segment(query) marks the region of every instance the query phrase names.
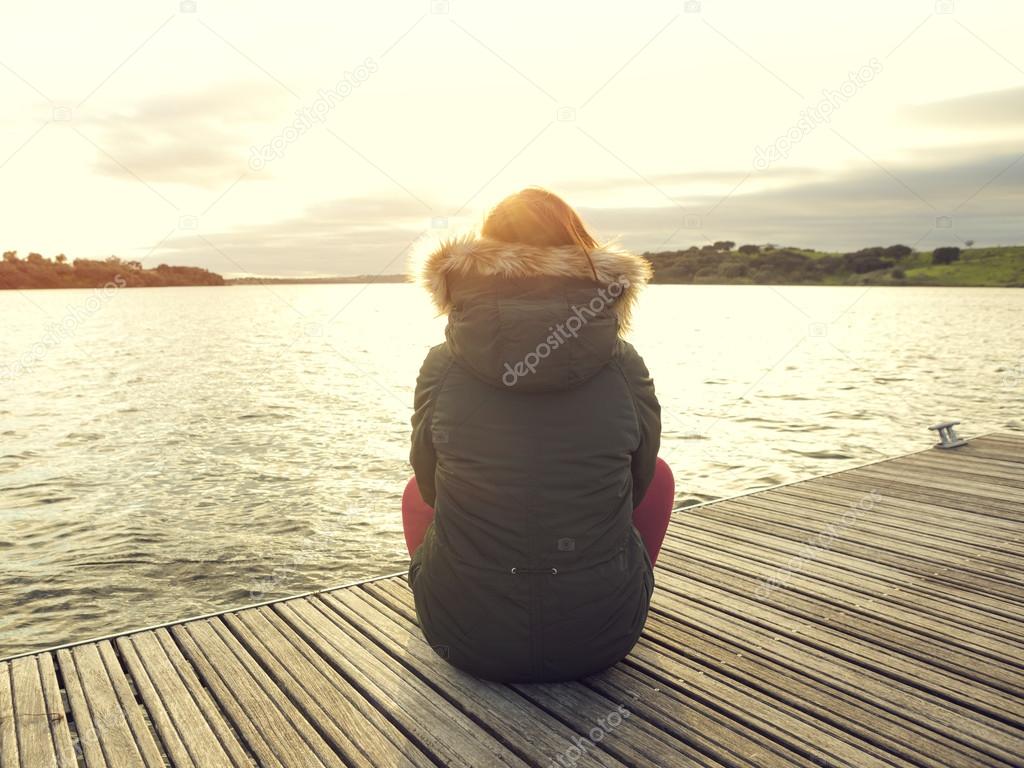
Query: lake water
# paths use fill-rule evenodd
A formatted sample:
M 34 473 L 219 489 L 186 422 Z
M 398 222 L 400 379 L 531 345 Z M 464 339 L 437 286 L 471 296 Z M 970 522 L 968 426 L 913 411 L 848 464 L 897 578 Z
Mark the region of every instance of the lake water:
M 408 426 L 415 375 L 427 348 L 442 339 L 443 326 L 417 287 L 406 285 L 289 285 L 125 290 L 0 292 L 0 656 L 402 570 L 407 562 L 399 515 L 400 494 L 407 478 Z M 1021 430 L 1024 412 L 1024 292 L 1007 289 L 653 286 L 645 293 L 631 337 L 654 375 L 664 412 L 663 456 L 675 467 L 679 503 L 735 494 L 927 447 L 933 439 L 926 427 L 940 419 L 961 418 L 968 436 L 996 429 Z

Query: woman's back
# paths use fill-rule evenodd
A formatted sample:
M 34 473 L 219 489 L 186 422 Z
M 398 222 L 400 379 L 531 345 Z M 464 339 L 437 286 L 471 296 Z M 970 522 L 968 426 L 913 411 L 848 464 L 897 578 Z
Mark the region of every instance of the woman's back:
M 638 291 L 650 272 L 644 259 L 613 249 L 529 245 L 482 238 L 451 241 L 429 257 L 420 276 L 449 320 L 445 343 L 430 350 L 417 383 L 412 455 L 419 491 L 437 514 L 409 569 L 423 633 L 434 648 L 456 665 L 484 678 L 518 682 L 574 679 L 614 664 L 632 648 L 643 626 L 653 585 L 650 561 L 632 521 L 633 510 L 654 473 L 660 428 L 658 404 L 648 372 L 633 348 L 618 337 Z

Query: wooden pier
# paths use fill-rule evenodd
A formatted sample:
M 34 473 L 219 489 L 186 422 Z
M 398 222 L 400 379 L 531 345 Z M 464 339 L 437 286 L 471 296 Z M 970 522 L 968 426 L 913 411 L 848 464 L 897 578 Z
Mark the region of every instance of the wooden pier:
M 402 766 L 808 766 L 1024 766 L 1024 434 L 995 434 L 951 450 L 936 449 L 676 512 L 656 570 L 656 591 L 644 636 L 627 660 L 605 672 L 571 684 L 507 686 L 480 681 L 451 668 L 426 645 L 417 629 L 409 587 L 400 575 L 0 661 L 0 768 L 207 766 L 237 767 Z

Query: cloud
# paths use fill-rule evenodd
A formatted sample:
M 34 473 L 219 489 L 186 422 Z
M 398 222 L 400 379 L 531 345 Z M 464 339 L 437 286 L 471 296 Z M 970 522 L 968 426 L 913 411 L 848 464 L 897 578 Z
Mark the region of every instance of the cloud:
M 416 240 L 431 229 L 431 222 L 417 201 L 404 198 L 350 198 L 313 205 L 300 217 L 242 228 L 231 232 L 183 234 L 173 238 L 146 260 L 146 267 L 162 262 L 205 267 L 226 275 L 297 276 L 352 275 L 404 272 L 407 251 Z
M 1009 125 L 1024 127 L 1024 86 L 1014 88 L 978 93 L 914 106 L 907 109 L 909 116 L 917 120 L 949 126 L 981 126 L 988 127 Z
M 723 238 L 746 242 L 772 242 L 834 250 L 850 250 L 874 244 L 948 242 L 974 238 L 979 244 L 1024 242 L 1024 156 L 1008 147 L 988 147 L 946 158 L 941 150 L 907 163 L 886 165 L 886 171 L 873 166 L 776 189 L 746 193 L 742 187 L 726 200 L 710 195 L 690 200 L 682 207 L 582 209 L 587 221 L 606 235 L 620 234 L 625 244 L 639 250 L 666 250 Z M 950 217 L 952 226 L 938 226 L 938 217 Z
M 684 206 L 580 207 L 581 214 L 600 237 L 619 236 L 625 245 L 636 250 L 669 250 L 719 239 L 758 243 L 767 242 L 840 251 L 854 250 L 868 245 L 902 243 L 925 248 L 972 238 L 980 244 L 1024 243 L 1024 158 L 1012 145 L 990 144 L 921 152 L 900 163 L 885 163 L 885 171 L 871 164 L 832 175 L 800 169 L 788 177 L 791 183 L 759 187 L 757 173 L 725 200 L 722 193 L 688 197 Z M 404 271 L 410 245 L 420 237 L 435 235 L 420 203 L 407 197 L 365 197 L 335 200 L 311 206 L 300 216 L 223 232 L 179 235 L 147 260 L 147 265 L 163 262 L 204 266 L 224 274 L 289 275 L 301 276 L 397 273 Z M 691 174 L 666 174 L 650 180 L 690 178 Z M 731 188 L 744 175 L 723 173 Z M 951 217 L 951 227 L 938 226 L 938 217 Z M 610 180 L 606 188 L 613 189 L 620 180 Z M 787 176 L 780 168 L 778 181 Z
M 750 169 L 742 170 L 698 170 L 672 173 L 652 174 L 642 177 L 635 175 L 612 178 L 572 179 L 554 183 L 552 188 L 557 194 L 590 193 L 601 192 L 614 193 L 629 189 L 642 189 L 654 186 L 668 193 L 679 193 L 688 190 L 724 187 L 731 188 L 744 178 Z M 773 166 L 756 174 L 758 181 L 776 184 L 793 183 L 824 176 L 821 170 L 808 167 Z
M 97 153 L 97 170 L 105 175 L 124 176 L 126 168 L 148 182 L 182 183 L 207 188 L 221 187 L 247 169 L 251 137 L 262 140 L 275 120 L 280 120 L 291 102 L 279 89 L 261 82 L 245 82 L 218 85 L 195 93 L 162 95 L 145 100 L 132 109 L 99 115 L 83 122 L 83 132 L 104 150 Z

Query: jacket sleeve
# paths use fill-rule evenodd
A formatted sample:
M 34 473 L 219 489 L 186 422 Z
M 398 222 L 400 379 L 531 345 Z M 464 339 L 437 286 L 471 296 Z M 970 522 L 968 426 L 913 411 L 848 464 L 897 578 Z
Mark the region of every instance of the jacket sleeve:
M 436 456 L 432 431 L 433 413 L 437 395 L 449 366 L 450 358 L 444 344 L 431 349 L 424 361 L 417 379 L 412 420 L 412 435 L 410 459 L 421 496 L 428 505 L 434 507 L 436 496 L 435 478 Z
M 639 445 L 632 455 L 631 464 L 633 483 L 633 502 L 635 508 L 643 498 L 653 478 L 660 445 L 661 431 L 661 407 L 655 392 L 654 383 L 644 362 L 631 344 L 622 341 L 621 367 L 631 393 L 640 433 Z

